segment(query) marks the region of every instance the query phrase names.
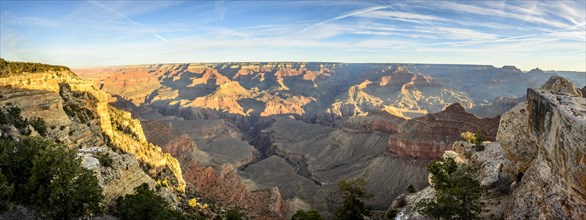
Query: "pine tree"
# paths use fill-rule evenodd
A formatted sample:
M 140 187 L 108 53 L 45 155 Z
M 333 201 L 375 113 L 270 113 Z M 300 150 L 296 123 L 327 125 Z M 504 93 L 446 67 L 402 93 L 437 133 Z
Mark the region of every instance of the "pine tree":
M 424 199 L 416 204 L 415 210 L 420 213 L 438 218 L 451 219 L 477 219 L 482 210 L 483 203 L 480 200 L 482 193 L 476 170 L 468 165 L 456 163 L 454 158 L 448 157 L 440 161 L 434 161 L 428 166 L 428 170 L 432 175 L 432 185 L 436 192 L 435 198 L 429 199 Z

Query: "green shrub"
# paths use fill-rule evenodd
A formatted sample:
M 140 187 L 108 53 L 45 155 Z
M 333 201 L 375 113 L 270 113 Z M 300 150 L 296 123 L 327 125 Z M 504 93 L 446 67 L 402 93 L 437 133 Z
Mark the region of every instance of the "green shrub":
M 346 219 L 363 219 L 363 216 L 370 216 L 370 207 L 365 204 L 366 200 L 373 198 L 373 194 L 369 192 L 365 189 L 366 183 L 363 177 L 356 179 L 339 181 L 338 185 L 338 189 L 333 192 L 337 195 L 341 196 L 342 200 L 341 204 L 333 208 L 333 214 L 339 219 L 345 220 Z
M 486 137 L 485 133 L 480 131 L 481 132 L 477 132 L 475 135 L 476 138 L 473 143 L 474 143 L 477 151 L 481 151 L 484 150 L 483 142 L 486 141 Z
M 102 152 L 98 152 L 96 155 L 96 156 L 99 161 L 101 166 L 108 167 L 112 167 L 113 159 L 108 156 L 110 156 L 109 153 Z
M 480 200 L 482 193 L 477 173 L 471 166 L 463 164 L 457 164 L 453 158 L 449 157 L 439 161 L 434 161 L 428 166 L 428 170 L 432 175 L 432 185 L 436 191 L 435 197 L 431 199 L 424 199 L 417 203 L 414 210 L 425 215 L 432 216 L 436 218 L 455 219 L 477 219 L 482 210 L 483 203 Z
M 406 191 L 407 189 L 407 192 L 411 193 L 415 193 L 416 191 L 415 187 L 411 184 L 407 187 Z
M 236 208 L 235 209 L 231 209 L 227 211 L 225 215 L 226 219 L 227 220 L 243 220 L 247 219 L 247 217 L 245 213 L 240 210 L 242 209 Z
M 149 187 L 145 182 L 143 184 L 135 188 L 135 194 L 117 198 L 117 206 L 114 207 L 117 217 L 122 220 L 129 220 L 166 219 L 186 219 L 182 214 L 172 209 L 167 202 L 153 191 L 149 189 Z
M 5 138 L 0 138 L 0 168 L 10 183 L 14 184 L 14 193 L 12 197 L 14 201 L 25 204 L 28 203 L 31 195 L 31 191 L 26 186 L 31 176 L 31 170 L 33 167 L 33 160 L 43 149 L 55 147 L 56 144 L 43 138 L 37 137 L 28 137 L 18 142 Z
M 11 203 L 10 198 L 14 190 L 13 184 L 9 183 L 7 178 L 3 174 L 1 168 L 0 170 L 0 212 L 5 210 L 9 207 Z
M 386 218 L 389 219 L 395 219 L 399 213 L 399 211 L 395 209 L 390 209 L 392 210 L 388 210 L 385 215 Z
M 30 125 L 42 136 L 47 136 L 47 126 L 44 120 L 40 118 L 36 117 L 31 120 L 26 119 L 21 116 L 22 111 L 19 107 L 13 106 L 3 106 L 0 110 L 0 124 L 8 124 L 12 125 L 16 128 L 21 131 L 21 134 L 26 134 L 26 135 L 30 134 L 29 125 Z
M 33 118 L 30 122 L 30 124 L 41 136 L 46 137 L 47 133 L 47 127 L 45 122 L 43 119 L 36 117 L 38 118 Z
M 71 70 L 67 67 L 54 65 L 43 64 L 39 63 L 23 62 L 13 62 L 7 61 L 1 58 L 0 59 L 0 77 L 6 77 L 6 76 L 22 74 L 26 72 L 30 73 L 34 73 L 52 71 L 67 71 Z
M 318 211 L 312 210 L 304 211 L 306 210 L 299 210 L 292 216 L 291 220 L 323 220 L 323 219 L 319 213 Z
M 481 144 L 479 145 L 475 145 L 474 147 L 476 151 L 484 151 L 485 150 L 485 146 Z
M 97 180 L 92 171 L 87 170 L 81 166 L 80 161 L 75 152 L 62 145 L 40 137 L 27 137 L 18 142 L 7 139 L 0 139 L 0 170 L 14 190 L 9 200 L 22 205 L 30 205 L 43 213 L 45 217 L 53 219 L 69 219 L 75 217 L 87 217 L 101 212 L 100 204 L 102 196 Z
M 75 152 L 62 145 L 56 145 L 55 147 L 44 149 L 33 160 L 33 166 L 27 187 L 32 192 L 31 199 L 32 204 L 49 217 L 56 219 L 68 219 L 78 216 L 90 216 L 101 212 L 101 208 L 100 203 L 103 198 L 98 184 L 98 180 L 92 171 L 86 169 L 81 166 L 80 161 Z

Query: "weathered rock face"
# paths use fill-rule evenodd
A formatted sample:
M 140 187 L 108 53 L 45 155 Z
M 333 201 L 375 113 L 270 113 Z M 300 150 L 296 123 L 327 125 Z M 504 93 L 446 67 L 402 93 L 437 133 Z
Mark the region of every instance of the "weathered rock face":
M 562 77 L 557 76 L 553 76 L 540 88 L 546 90 L 547 90 L 553 93 L 560 93 L 567 94 L 567 95 L 580 97 L 582 96 L 581 91 L 575 88 L 574 84 L 570 81 Z
M 134 187 L 144 183 L 154 186 L 154 181 L 144 170 L 148 171 L 153 177 L 156 171 L 162 171 L 164 177 L 169 178 L 179 192 L 185 187 L 178 161 L 168 154 L 163 154 L 159 148 L 147 142 L 138 121 L 131 118 L 129 113 L 114 109 L 108 105 L 109 95 L 94 88 L 91 82 L 81 80 L 74 73 L 67 71 L 15 75 L 0 78 L 0 106 L 11 104 L 22 109 L 23 118 L 38 117 L 45 119 L 48 131 L 46 138 L 62 143 L 71 148 L 79 150 L 80 155 L 85 159 L 85 166 L 96 171 L 107 202 L 112 202 L 118 197 L 133 192 Z M 102 158 L 109 161 L 107 166 L 96 158 Z M 125 153 L 116 153 L 108 148 L 120 150 Z
M 422 159 L 438 159 L 445 151 L 450 149 L 453 142 L 460 139 L 459 135 L 463 132 L 467 131 L 476 132 L 480 131 L 485 133 L 488 140 L 494 140 L 497 131 L 499 118 L 483 119 L 477 117 L 472 114 L 466 112 L 462 106 L 457 103 L 449 106 L 443 111 L 438 113 L 419 118 L 409 120 L 400 125 L 398 132 L 391 134 L 389 138 L 388 151 L 393 154 L 404 157 L 410 157 Z
M 513 162 L 510 172 L 511 175 L 516 175 L 527 169 L 533 160 L 537 156 L 538 146 L 536 137 L 532 133 L 528 123 L 529 113 L 527 110 L 527 104 L 524 102 L 519 104 L 501 116 L 500 123 L 496 139 L 499 142 L 503 149 L 505 157 Z
M 586 205 L 586 138 L 586 99 L 579 97 L 572 83 L 562 78 L 553 77 L 541 89 L 528 89 L 527 103 L 521 103 L 502 116 L 497 138 L 498 142 L 487 144 L 485 151 L 475 152 L 469 143 L 455 142 L 453 149 L 458 161 L 474 165 L 479 170 L 480 183 L 491 193 L 483 198 L 488 205 L 489 211 L 484 213 L 485 217 L 511 219 L 586 219 Z M 419 193 L 415 198 L 407 197 L 407 206 L 403 209 L 404 215 L 416 218 L 422 218 L 413 214 L 410 207 L 419 199 L 430 194 Z
M 561 219 L 582 219 L 586 218 L 586 153 L 586 140 L 584 134 L 586 134 L 586 101 L 575 89 L 572 83 L 562 78 L 552 78 L 540 89 L 528 89 L 528 127 L 537 140 L 538 154 L 520 180 L 518 188 L 513 194 L 512 208 L 507 211 L 506 218 L 516 218 L 528 216 L 534 218 L 540 218 L 549 217 Z
M 278 189 L 271 187 L 258 190 L 249 190 L 245 185 L 235 169 L 235 167 L 251 162 L 256 156 L 256 150 L 243 140 L 243 135 L 235 126 L 223 119 L 211 120 L 186 120 L 174 117 L 167 117 L 163 119 L 145 122 L 146 137 L 150 140 L 161 145 L 164 152 L 170 153 L 176 157 L 184 168 L 183 173 L 189 188 L 196 191 L 204 198 L 216 201 L 231 207 L 239 207 L 244 209 L 248 215 L 256 219 L 285 219 L 287 208 Z
M 227 204 L 231 206 L 243 208 L 253 219 L 285 219 L 284 215 L 288 211 L 280 195 L 278 190 L 274 188 L 252 192 L 248 191 L 231 165 L 226 164 L 219 167 L 203 167 L 196 163 L 192 163 L 185 171 L 185 178 L 189 186 L 196 191 L 201 193 L 203 197 L 212 199 Z
M 487 190 L 481 201 L 485 203 L 483 207 L 483 211 L 480 215 L 480 219 L 502 219 L 506 210 L 508 209 L 511 203 L 510 186 L 512 180 L 503 169 L 509 165 L 510 161 L 505 158 L 502 147 L 496 142 L 484 142 L 485 150 L 481 151 L 477 151 L 472 143 L 461 141 L 456 141 L 453 145 L 451 150 L 444 153 L 443 157 L 453 157 L 457 163 L 469 164 L 478 170 L 478 179 L 482 187 Z M 423 216 L 418 213 L 414 213 L 413 209 L 417 203 L 423 199 L 429 199 L 435 197 L 435 190 L 430 186 L 415 193 L 402 195 L 396 198 L 388 210 L 396 210 L 400 212 L 398 219 L 432 219 L 429 217 Z M 400 207 L 396 204 L 401 200 L 403 200 Z
M 144 183 L 147 183 L 152 189 L 156 184 L 156 182 L 142 170 L 137 159 L 133 155 L 127 154 L 121 154 L 114 152 L 110 149 L 105 147 L 92 147 L 79 150 L 78 154 L 83 160 L 82 165 L 88 169 L 93 170 L 98 178 L 99 183 L 103 190 L 105 204 L 113 204 L 118 197 L 122 195 L 133 194 L 135 188 Z

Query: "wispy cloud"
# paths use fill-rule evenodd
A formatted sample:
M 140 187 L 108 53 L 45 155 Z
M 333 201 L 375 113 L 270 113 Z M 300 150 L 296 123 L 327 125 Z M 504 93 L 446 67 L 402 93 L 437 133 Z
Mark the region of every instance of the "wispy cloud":
M 214 10 L 215 12 L 218 16 L 220 21 L 223 20 L 224 20 L 225 13 L 224 0 L 218 0 L 215 2 L 215 6 Z
M 379 10 L 377 11 L 369 11 L 356 15 L 356 16 L 368 18 L 380 19 L 397 20 L 410 22 L 419 21 L 446 21 L 449 19 L 442 18 L 440 17 L 421 14 L 405 12 L 395 11 L 389 11 Z
M 11 21 L 12 24 L 21 25 L 39 26 L 44 27 L 54 27 L 58 26 L 58 23 L 57 22 L 48 20 L 49 19 L 34 17 L 20 17 Z
M 163 41 L 168 41 L 168 40 L 155 32 L 149 31 L 144 25 L 137 22 L 136 22 L 130 18 L 123 14 L 101 3 L 97 1 L 87 1 L 89 2 L 104 9 L 109 11 L 122 18 L 135 25 L 144 31 Z
M 388 7 L 386 6 L 374 6 L 368 8 L 352 11 L 336 17 L 319 22 L 309 26 L 301 30 L 300 32 L 304 32 L 310 29 L 312 29 L 325 24 L 349 17 L 350 17 L 378 10 L 383 9 Z

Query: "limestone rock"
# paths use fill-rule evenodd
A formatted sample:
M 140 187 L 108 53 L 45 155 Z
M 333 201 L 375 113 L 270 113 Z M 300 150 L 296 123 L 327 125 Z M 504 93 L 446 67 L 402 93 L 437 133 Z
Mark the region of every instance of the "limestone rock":
M 582 95 L 581 91 L 575 88 L 574 84 L 570 81 L 569 80 L 559 76 L 553 76 L 540 88 L 542 89 L 551 91 L 553 93 L 561 93 L 569 95 L 581 97 Z
M 93 170 L 98 178 L 99 184 L 103 190 L 105 204 L 113 204 L 118 197 L 134 193 L 134 188 L 146 182 L 152 189 L 156 185 L 155 181 L 146 174 L 140 167 L 139 163 L 134 156 L 127 154 L 119 154 L 106 147 L 92 147 L 81 149 L 78 154 L 82 159 L 82 165 L 88 169 Z M 100 157 L 104 161 L 98 161 Z
M 514 201 L 506 216 L 511 219 L 530 216 L 530 218 L 582 219 L 586 218 L 586 181 L 586 141 L 583 136 L 586 132 L 586 99 L 574 96 L 577 94 L 557 93 L 561 90 L 554 88 L 553 92 L 545 89 L 528 89 L 528 122 L 531 132 L 536 136 L 539 148 L 537 156 L 525 173 L 513 195 Z
M 513 162 L 510 172 L 510 175 L 516 175 L 528 168 L 532 160 L 536 157 L 539 146 L 536 138 L 532 133 L 528 125 L 529 113 L 527 110 L 527 104 L 524 102 L 519 104 L 501 116 L 499 128 L 495 141 L 499 142 L 504 152 L 505 157 Z
M 130 118 L 130 114 L 114 109 L 108 105 L 109 95 L 95 88 L 92 83 L 78 78 L 74 73 L 67 71 L 56 72 L 50 71 L 41 73 L 14 75 L 0 78 L 0 106 L 11 104 L 22 109 L 21 115 L 25 118 L 38 117 L 44 118 L 47 126 L 47 138 L 62 143 L 71 148 L 79 150 L 80 156 L 84 161 L 85 167 L 96 171 L 106 198 L 106 202 L 112 202 L 118 196 L 133 192 L 134 187 L 146 182 L 154 187 L 154 180 L 150 178 L 140 166 L 139 162 L 150 165 L 153 176 L 156 171 L 168 171 L 170 178 L 174 179 L 179 191 L 185 186 L 177 160 L 146 141 L 139 122 Z M 112 147 L 128 153 L 115 153 L 106 146 Z M 99 159 L 108 161 L 108 166 Z M 99 152 L 107 155 L 96 156 Z
M 407 194 L 404 199 L 405 199 L 405 203 L 404 203 L 403 207 L 399 206 L 392 207 L 388 210 L 398 210 L 399 212 L 395 219 L 402 220 L 409 220 L 413 219 L 418 220 L 429 219 L 433 219 L 428 217 L 427 217 L 413 211 L 413 209 L 418 202 L 424 199 L 432 199 L 435 195 L 435 190 L 431 187 L 427 187 L 412 194 Z

